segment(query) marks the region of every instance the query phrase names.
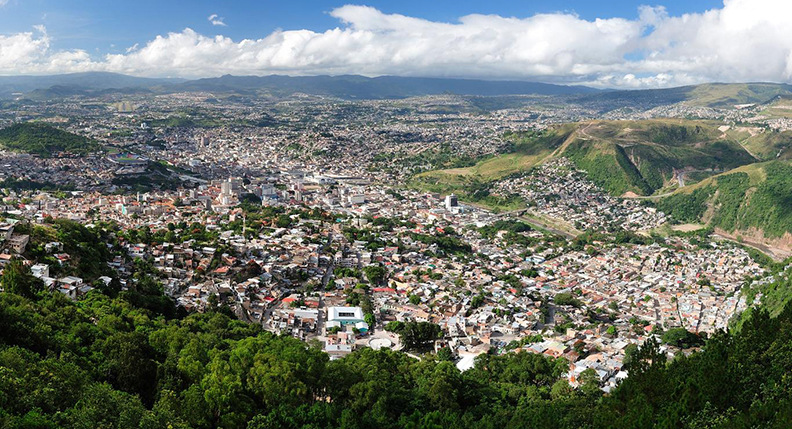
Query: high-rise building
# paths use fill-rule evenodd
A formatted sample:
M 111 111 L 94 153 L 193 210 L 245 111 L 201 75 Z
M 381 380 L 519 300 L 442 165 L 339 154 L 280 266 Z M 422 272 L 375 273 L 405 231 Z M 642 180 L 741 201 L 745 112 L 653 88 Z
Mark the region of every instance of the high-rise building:
M 445 197 L 445 205 L 446 209 L 450 211 L 454 208 L 459 206 L 457 196 L 454 194 L 450 194 Z
M 221 195 L 224 196 L 230 196 L 232 193 L 232 184 L 228 181 L 223 181 L 221 184 Z
M 230 178 L 221 183 L 221 195 L 226 196 L 238 195 L 241 190 L 241 183 L 238 179 Z

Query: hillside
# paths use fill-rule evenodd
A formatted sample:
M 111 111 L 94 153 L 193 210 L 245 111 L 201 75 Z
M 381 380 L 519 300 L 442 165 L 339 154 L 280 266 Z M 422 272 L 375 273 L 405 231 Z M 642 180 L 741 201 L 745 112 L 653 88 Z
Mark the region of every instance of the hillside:
M 480 161 L 472 167 L 432 171 L 418 175 L 413 181 L 414 186 L 437 192 L 463 190 L 474 180 L 488 182 L 516 173 L 525 171 L 551 157 L 566 157 L 572 160 L 579 169 L 586 171 L 591 179 L 613 195 L 620 195 L 630 192 L 642 195 L 650 195 L 662 189 L 697 180 L 707 176 L 756 162 L 755 158 L 735 140 L 717 129 L 717 123 L 679 120 L 649 120 L 645 121 L 598 121 L 557 126 L 538 135 L 527 133 L 505 136 L 515 142 L 512 151 Z
M 731 138 L 741 143 L 744 148 L 757 158 L 761 160 L 766 161 L 777 159 L 788 159 L 792 158 L 792 131 L 787 131 L 779 132 L 757 127 L 738 126 L 729 128 L 725 133 Z
M 586 104 L 605 112 L 625 107 L 629 108 L 636 107 L 646 109 L 658 106 L 684 102 L 691 105 L 718 108 L 726 108 L 741 104 L 766 103 L 779 96 L 787 97 L 792 95 L 792 85 L 769 83 L 707 83 L 705 84 L 659 89 L 631 90 L 620 90 L 580 95 L 573 98 L 577 102 Z
M 755 311 L 736 333 L 720 332 L 709 338 L 701 351 L 669 361 L 653 339 L 631 354 L 623 368 L 630 375 L 610 393 L 601 392 L 597 373 L 582 372 L 574 389 L 563 374 L 569 370 L 568 360 L 525 351 L 479 356 L 473 368 L 461 373 L 453 362 L 433 353 L 420 360 L 401 352 L 363 348 L 335 361 L 318 348 L 291 337 L 264 332 L 261 326 L 231 319 L 218 307 L 180 319 L 142 306 L 127 292 L 109 288 L 107 294 L 95 290 L 77 304 L 57 292 L 42 292 L 42 285 L 21 262 L 10 262 L 0 279 L 0 323 L 0 427 L 9 428 L 323 428 L 534 428 L 563 429 L 584 428 L 642 428 L 785 427 L 792 404 L 789 350 L 792 345 L 792 306 L 771 319 L 765 311 Z M 159 283 L 149 280 L 153 293 L 162 293 Z
M 629 191 L 644 195 L 649 195 L 667 186 L 677 186 L 680 177 L 694 172 L 699 176 L 728 170 L 757 161 L 739 143 L 726 137 L 712 124 L 699 121 L 667 120 L 645 121 L 614 121 L 590 123 L 580 129 L 579 138 L 570 143 L 560 154 L 573 160 L 580 169 L 588 172 L 590 178 L 612 194 L 619 195 Z
M 485 96 L 523 94 L 551 95 L 595 93 L 600 91 L 589 87 L 559 85 L 520 81 L 489 81 L 483 80 L 383 76 L 372 78 L 354 75 L 332 76 L 309 76 L 297 77 L 273 75 L 267 76 L 227 76 L 194 80 L 166 88 L 171 91 L 177 90 L 225 92 L 262 92 L 277 96 L 286 96 L 299 93 L 354 99 L 395 99 L 416 96 L 447 94 L 481 95 Z
M 701 221 L 726 232 L 752 241 L 773 243 L 783 248 L 789 249 L 792 242 L 792 164 L 788 161 L 770 161 L 741 167 L 704 180 L 697 184 L 685 187 L 658 201 L 658 207 L 670 214 L 680 222 L 697 222 Z
M 56 87 L 50 95 L 54 96 L 59 94 L 64 95 L 74 92 L 99 91 L 126 88 L 150 88 L 158 86 L 180 83 L 184 79 L 142 78 L 115 73 L 101 72 L 87 72 L 83 73 L 37 76 L 0 76 L 0 97 L 8 97 L 15 93 L 27 93 L 37 90 L 45 90 L 49 88 Z M 67 90 L 63 88 L 71 88 Z
M 74 154 L 86 154 L 100 150 L 101 146 L 88 138 L 67 132 L 43 123 L 28 122 L 15 124 L 9 127 L 0 130 L 0 146 L 12 151 L 28 153 L 44 157 L 50 157 L 59 152 L 68 152 Z
M 498 198 L 490 194 L 489 189 L 492 182 L 512 174 L 526 172 L 552 155 L 554 151 L 575 135 L 577 124 L 568 124 L 538 133 L 519 133 L 509 134 L 503 137 L 512 142 L 512 148 L 508 153 L 486 158 L 469 167 L 429 171 L 415 176 L 409 182 L 410 186 L 427 191 L 446 194 L 455 193 L 465 201 L 479 203 L 494 209 L 515 209 L 523 206 L 520 200 L 513 198 Z
M 734 83 L 730 84 L 716 83 L 709 83 L 694 86 L 687 94 L 687 99 L 690 104 L 713 107 L 730 107 L 734 105 L 757 103 L 764 103 L 773 98 L 779 95 L 792 95 L 792 85 L 768 83 Z

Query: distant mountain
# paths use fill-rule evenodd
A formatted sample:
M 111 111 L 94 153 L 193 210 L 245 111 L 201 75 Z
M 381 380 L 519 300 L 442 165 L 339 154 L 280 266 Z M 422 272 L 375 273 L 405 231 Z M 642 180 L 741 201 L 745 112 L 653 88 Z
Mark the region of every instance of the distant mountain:
M 583 86 L 569 86 L 520 81 L 496 81 L 464 79 L 402 77 L 387 76 L 371 78 L 356 75 L 295 77 L 275 75 L 267 76 L 227 76 L 194 80 L 171 86 L 167 90 L 187 90 L 241 92 L 263 92 L 278 96 L 285 96 L 301 93 L 353 99 L 395 99 L 415 96 L 447 94 L 491 96 L 496 95 L 518 95 L 522 94 L 551 95 L 587 94 L 599 92 L 599 90 Z
M 97 72 L 47 76 L 12 76 L 0 77 L 0 97 L 21 96 L 28 99 L 41 100 L 78 96 L 100 95 L 104 93 L 138 93 L 146 91 L 165 93 L 192 91 L 227 93 L 251 96 L 268 96 L 283 97 L 299 94 L 334 97 L 349 99 L 396 99 L 414 96 L 449 94 L 480 96 L 513 95 L 574 95 L 598 93 L 600 90 L 583 86 L 570 86 L 521 81 L 495 81 L 468 79 L 424 78 L 387 76 L 372 78 L 354 75 L 334 76 L 316 76 L 296 77 L 275 75 L 265 76 L 226 76 L 193 80 L 140 78 L 118 74 Z
M 50 100 L 59 99 L 76 96 L 98 96 L 108 94 L 124 94 L 128 95 L 135 94 L 149 94 L 155 91 L 146 87 L 125 87 L 117 88 L 95 89 L 87 88 L 82 86 L 70 85 L 56 85 L 48 88 L 36 89 L 21 96 L 21 98 L 31 100 Z
M 602 111 L 609 111 L 621 108 L 639 106 L 644 109 L 682 102 L 686 102 L 690 105 L 720 108 L 731 107 L 735 105 L 756 103 L 760 104 L 769 102 L 780 96 L 792 96 L 792 85 L 769 83 L 709 83 L 697 85 L 660 89 L 628 90 L 606 91 L 582 95 L 574 100 L 586 104 L 594 104 Z
M 14 94 L 22 94 L 53 88 L 70 88 L 69 91 L 73 92 L 78 89 L 87 93 L 94 91 L 129 88 L 151 88 L 159 86 L 181 83 L 185 79 L 155 78 L 143 78 L 114 73 L 100 72 L 81 73 L 41 76 L 0 76 L 0 97 L 8 97 Z
M 415 96 L 450 94 L 473 96 L 537 95 L 560 96 L 565 100 L 586 105 L 604 112 L 625 108 L 646 109 L 685 101 L 692 105 L 714 107 L 728 107 L 738 104 L 756 103 L 763 104 L 792 95 L 792 85 L 768 83 L 737 83 L 733 84 L 713 83 L 662 89 L 636 90 L 603 90 L 577 85 L 563 85 L 521 81 L 502 81 L 470 79 L 406 77 L 386 76 L 371 78 L 357 75 L 292 77 L 280 75 L 258 76 L 225 76 L 192 80 L 165 78 L 144 78 L 104 72 L 88 72 L 71 74 L 44 76 L 0 76 L 0 98 L 23 95 L 26 99 L 43 100 L 83 95 L 88 96 L 110 93 L 166 93 L 190 91 L 212 92 L 252 97 L 261 96 L 285 97 L 300 94 L 348 99 L 397 99 Z

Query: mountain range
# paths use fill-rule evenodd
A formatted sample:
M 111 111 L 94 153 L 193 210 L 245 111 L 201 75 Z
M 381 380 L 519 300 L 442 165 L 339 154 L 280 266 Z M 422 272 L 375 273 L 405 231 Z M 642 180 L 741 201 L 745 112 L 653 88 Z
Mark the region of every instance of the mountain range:
M 303 94 L 351 99 L 395 99 L 413 96 L 449 94 L 490 96 L 499 95 L 555 95 L 594 94 L 602 91 L 584 86 L 572 86 L 520 81 L 491 81 L 485 80 L 383 76 L 372 78 L 355 75 L 329 76 L 308 76 L 296 77 L 276 75 L 264 76 L 225 76 L 192 80 L 165 78 L 143 78 L 103 72 L 82 73 L 46 76 L 0 76 L 0 98 L 19 97 L 35 99 L 53 99 L 78 95 L 91 95 L 114 92 L 123 93 L 147 92 L 162 93 L 194 91 L 282 97 L 297 94 Z
M 524 81 L 382 76 L 373 78 L 356 75 L 324 76 L 236 76 L 228 75 L 190 80 L 177 78 L 145 78 L 105 72 L 80 73 L 44 76 L 0 76 L 0 99 L 54 100 L 75 96 L 94 96 L 108 94 L 136 94 L 147 93 L 158 94 L 180 92 L 209 92 L 219 95 L 234 95 L 281 98 L 296 95 L 304 95 L 345 99 L 398 99 L 417 96 L 450 94 L 478 97 L 490 97 L 490 102 L 482 103 L 480 98 L 474 103 L 495 110 L 514 104 L 514 100 L 502 96 L 516 96 L 533 95 L 562 97 L 566 101 L 586 105 L 604 112 L 637 106 L 645 109 L 685 101 L 692 105 L 711 107 L 724 107 L 748 103 L 767 103 L 775 97 L 792 97 L 792 85 L 769 83 L 712 83 L 663 89 L 621 90 L 600 89 L 579 85 L 564 85 Z

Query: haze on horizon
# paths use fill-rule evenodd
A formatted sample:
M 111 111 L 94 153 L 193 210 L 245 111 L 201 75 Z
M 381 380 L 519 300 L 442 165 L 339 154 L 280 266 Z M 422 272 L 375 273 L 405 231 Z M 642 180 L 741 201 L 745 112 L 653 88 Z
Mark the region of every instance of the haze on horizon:
M 62 37 L 47 30 L 59 16 L 42 15 L 39 23 L 31 21 L 28 30 L 0 34 L 0 75 L 51 74 L 96 71 L 108 71 L 138 76 L 198 78 L 224 75 L 294 75 L 343 74 L 509 79 L 618 88 L 657 88 L 709 82 L 792 82 L 792 2 L 781 0 L 725 0 L 722 5 L 708 10 L 674 14 L 661 4 L 649 6 L 635 1 L 633 17 L 583 17 L 573 11 L 542 12 L 524 16 L 467 13 L 447 21 L 389 12 L 368 5 L 343 5 L 327 11 L 306 7 L 305 16 L 327 13 L 335 26 L 324 30 L 311 30 L 289 21 L 290 27 L 264 30 L 255 38 L 233 38 L 233 26 L 241 24 L 209 8 L 201 22 L 150 37 L 143 34 L 127 46 L 113 46 L 108 51 L 70 46 Z M 22 0 L 0 0 L 0 23 L 3 16 L 30 6 Z

